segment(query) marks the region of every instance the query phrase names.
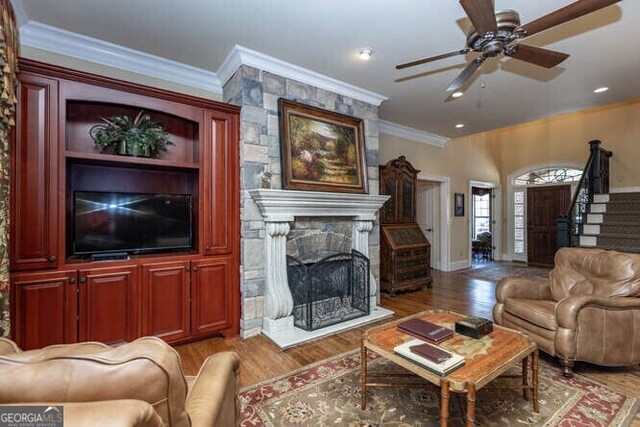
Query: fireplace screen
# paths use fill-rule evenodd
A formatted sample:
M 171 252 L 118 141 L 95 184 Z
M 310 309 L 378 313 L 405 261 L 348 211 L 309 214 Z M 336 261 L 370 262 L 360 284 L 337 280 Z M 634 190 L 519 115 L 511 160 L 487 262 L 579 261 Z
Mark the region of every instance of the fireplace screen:
M 352 250 L 351 253 L 340 253 L 326 257 L 315 263 L 304 263 L 293 257 L 287 255 L 287 265 L 288 280 L 294 303 L 293 314 L 295 326 L 308 331 L 314 330 L 364 316 L 369 315 L 369 259 L 358 251 Z

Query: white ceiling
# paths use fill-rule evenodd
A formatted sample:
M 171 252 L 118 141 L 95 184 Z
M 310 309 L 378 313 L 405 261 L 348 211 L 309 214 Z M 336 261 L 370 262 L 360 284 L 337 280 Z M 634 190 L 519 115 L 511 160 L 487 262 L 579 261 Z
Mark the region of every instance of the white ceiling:
M 36 21 L 212 71 L 216 71 L 232 47 L 237 44 L 389 97 L 381 107 L 381 117 L 393 122 L 449 137 L 464 135 L 594 106 L 640 97 L 640 0 L 627 0 L 530 38 L 529 43 L 572 54 L 568 60 L 552 71 L 510 59 L 487 62 L 462 99 L 445 101 L 445 89 L 465 65 L 463 56 L 399 71 L 393 67 L 397 63 L 463 48 L 465 44 L 463 10 L 456 0 L 184 0 L 23 0 L 27 15 Z M 518 10 L 524 23 L 572 2 L 568 0 L 495 0 L 497 10 L 508 8 Z M 376 53 L 368 63 L 357 58 L 358 48 L 371 46 Z M 608 86 L 612 89 L 598 96 L 591 91 L 597 86 Z M 455 123 L 465 123 L 464 129 L 454 129 Z

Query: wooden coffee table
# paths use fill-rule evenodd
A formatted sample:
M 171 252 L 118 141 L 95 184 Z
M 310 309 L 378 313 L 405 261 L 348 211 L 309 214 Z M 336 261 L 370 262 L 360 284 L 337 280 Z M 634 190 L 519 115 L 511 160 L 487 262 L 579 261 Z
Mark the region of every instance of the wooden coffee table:
M 522 333 L 496 325 L 492 333 L 480 339 L 475 339 L 457 334 L 437 346 L 465 357 L 465 366 L 444 377 L 438 375 L 394 353 L 394 347 L 415 338 L 396 329 L 398 324 L 411 318 L 420 318 L 439 325 L 453 329 L 456 321 L 467 317 L 454 312 L 437 310 L 424 312 L 371 329 L 364 333 L 361 346 L 362 372 L 362 410 L 366 407 L 367 387 L 391 387 L 416 386 L 416 384 L 383 382 L 367 382 L 372 378 L 385 378 L 414 376 L 403 374 L 367 373 L 367 349 L 374 352 L 433 384 L 439 386 L 441 391 L 440 414 L 440 426 L 447 426 L 449 417 L 449 401 L 451 392 L 466 394 L 466 412 L 467 426 L 473 426 L 475 421 L 475 410 L 476 392 L 522 361 L 522 375 L 503 375 L 502 378 L 520 378 L 522 383 L 500 386 L 500 388 L 514 388 L 523 389 L 524 400 L 529 400 L 529 391 L 532 392 L 533 411 L 539 412 L 538 397 L 538 354 L 537 345 Z M 529 366 L 531 366 L 531 381 L 529 381 Z

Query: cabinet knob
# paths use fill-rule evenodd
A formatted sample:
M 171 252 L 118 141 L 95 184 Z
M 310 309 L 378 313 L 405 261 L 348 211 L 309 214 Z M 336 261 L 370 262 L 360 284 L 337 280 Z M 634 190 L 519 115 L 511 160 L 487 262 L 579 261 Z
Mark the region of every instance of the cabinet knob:
M 84 277 L 82 277 L 79 279 L 79 284 L 80 282 L 82 284 L 86 282 L 86 278 Z
M 186 266 L 185 269 L 186 272 L 189 272 L 190 271 L 190 267 L 188 266 Z
M 195 272 L 199 269 L 198 268 L 197 266 L 193 266 L 192 269 L 193 272 Z
M 75 277 L 71 277 L 70 279 L 69 277 L 69 282 L 70 284 L 74 284 L 76 283 L 76 279 Z
M 56 257 L 52 255 L 53 256 L 50 256 L 46 259 L 50 262 L 55 262 L 57 258 Z

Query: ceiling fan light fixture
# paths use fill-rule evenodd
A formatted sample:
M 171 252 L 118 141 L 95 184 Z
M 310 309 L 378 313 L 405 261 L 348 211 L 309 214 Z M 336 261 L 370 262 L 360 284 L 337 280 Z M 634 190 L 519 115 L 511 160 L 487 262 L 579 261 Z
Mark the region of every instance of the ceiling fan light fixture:
M 361 48 L 358 55 L 361 60 L 367 61 L 372 57 L 373 53 L 373 49 L 369 47 L 364 47 L 366 48 Z
M 460 129 L 465 127 L 466 126 L 462 123 L 459 123 L 455 125 L 455 128 Z
M 457 92 L 453 92 L 451 96 L 453 97 L 451 98 L 459 98 L 463 96 L 464 94 L 464 92 L 460 91 L 455 91 Z
M 609 88 L 605 86 L 601 87 L 599 87 L 593 90 L 594 93 L 598 94 L 603 93 L 609 90 Z

